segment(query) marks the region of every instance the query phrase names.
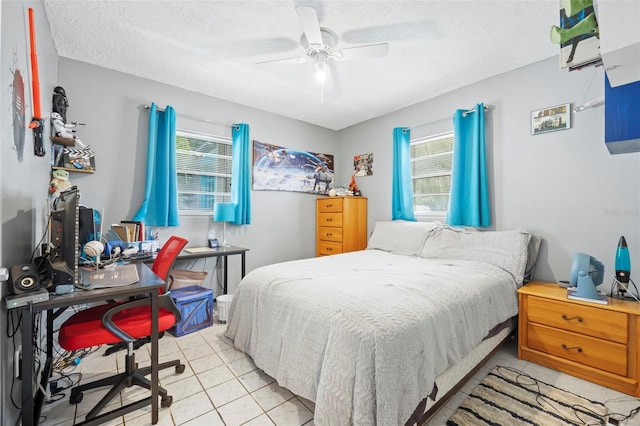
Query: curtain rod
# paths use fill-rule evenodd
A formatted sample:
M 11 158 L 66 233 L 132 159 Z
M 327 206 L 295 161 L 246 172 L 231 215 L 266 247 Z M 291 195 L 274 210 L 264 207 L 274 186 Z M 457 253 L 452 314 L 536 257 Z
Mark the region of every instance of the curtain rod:
M 452 116 L 450 117 L 446 117 L 429 122 L 414 126 L 410 128 L 410 130 L 414 130 L 421 127 L 438 123 L 446 120 L 450 120 L 454 117 Z M 488 111 L 494 109 L 493 105 L 487 104 L 485 105 L 484 106 L 484 111 Z M 470 109 L 463 111 L 463 116 L 467 116 L 465 115 L 468 114 L 475 112 L 475 109 Z
M 176 112 L 176 115 L 180 117 L 208 123 L 213 124 L 227 126 L 232 126 L 232 124 L 217 122 L 212 120 L 194 116 L 187 114 L 180 113 Z M 148 111 L 151 107 L 148 105 L 143 105 L 144 109 Z M 156 110 L 160 112 L 166 111 L 162 108 L 156 107 Z

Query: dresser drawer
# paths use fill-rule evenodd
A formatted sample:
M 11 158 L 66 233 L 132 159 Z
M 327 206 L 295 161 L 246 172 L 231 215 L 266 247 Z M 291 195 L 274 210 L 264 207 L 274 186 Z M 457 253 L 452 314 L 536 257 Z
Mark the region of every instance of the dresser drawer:
M 343 218 L 342 213 L 319 213 L 317 219 L 319 227 L 342 227 L 343 223 Z
M 319 241 L 317 244 L 317 255 L 319 256 L 324 255 L 328 255 L 339 254 L 343 252 L 342 244 L 338 243 L 329 242 L 323 241 Z
M 318 239 L 324 241 L 342 242 L 343 238 L 343 228 L 328 227 L 319 227 L 318 232 Z
M 559 301 L 531 296 L 528 299 L 528 321 L 607 340 L 625 344 L 628 340 L 628 317 L 625 313 L 581 305 L 576 303 Z
M 317 203 L 318 212 L 322 213 L 327 212 L 343 212 L 343 198 L 328 198 L 326 199 L 319 199 Z
M 625 345 L 565 331 L 537 324 L 529 323 L 527 331 L 528 340 L 527 344 L 530 348 L 599 369 L 623 376 L 627 376 L 627 349 Z

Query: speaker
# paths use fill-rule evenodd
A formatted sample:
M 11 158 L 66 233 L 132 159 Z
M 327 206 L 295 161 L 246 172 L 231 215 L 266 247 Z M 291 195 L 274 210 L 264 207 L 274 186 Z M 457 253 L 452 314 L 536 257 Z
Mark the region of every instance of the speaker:
M 10 267 L 10 279 L 9 283 L 10 285 L 9 290 L 14 294 L 20 294 L 39 290 L 40 286 L 39 275 L 37 267 L 33 264 L 26 264 L 22 265 L 18 265 Z

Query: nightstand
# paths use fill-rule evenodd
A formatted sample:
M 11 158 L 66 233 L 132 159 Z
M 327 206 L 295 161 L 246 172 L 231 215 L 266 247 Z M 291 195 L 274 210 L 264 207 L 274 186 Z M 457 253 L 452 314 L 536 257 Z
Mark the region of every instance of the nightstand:
M 619 391 L 636 397 L 640 396 L 639 376 L 640 372 L 640 349 L 638 348 L 640 324 L 640 303 L 609 298 L 609 304 L 605 305 L 566 299 L 567 290 L 554 283 L 534 282 L 525 285 L 518 291 L 519 299 L 518 358 L 535 362 L 542 365 Z

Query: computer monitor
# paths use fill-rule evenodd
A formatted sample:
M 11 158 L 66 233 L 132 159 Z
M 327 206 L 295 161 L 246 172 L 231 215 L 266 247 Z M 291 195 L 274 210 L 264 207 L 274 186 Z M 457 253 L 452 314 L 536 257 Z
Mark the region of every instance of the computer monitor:
M 55 209 L 52 213 L 50 228 L 51 247 L 47 265 L 47 272 L 54 287 L 61 284 L 79 284 L 79 256 L 80 250 L 79 243 L 80 223 L 79 219 L 80 193 L 75 185 L 61 193 L 55 205 Z
M 79 210 L 79 239 L 78 243 L 82 247 L 87 243 L 94 240 L 101 241 L 102 236 L 100 235 L 101 231 L 101 226 L 102 216 L 98 210 L 80 205 Z

